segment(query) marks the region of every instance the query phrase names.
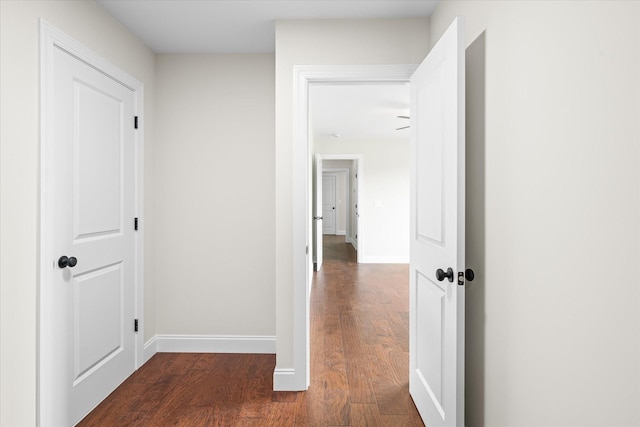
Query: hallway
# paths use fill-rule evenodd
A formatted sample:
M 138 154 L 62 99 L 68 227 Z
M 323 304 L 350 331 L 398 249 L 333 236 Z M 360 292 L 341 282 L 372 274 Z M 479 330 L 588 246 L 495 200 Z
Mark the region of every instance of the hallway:
M 315 420 L 322 420 L 322 425 L 385 426 L 423 426 L 408 391 L 409 351 L 408 311 L 409 307 L 408 264 L 357 264 L 355 251 L 351 244 L 345 243 L 344 236 L 324 235 L 324 260 L 321 272 L 315 273 L 311 299 L 311 385 L 306 396 L 307 401 L 321 402 L 316 409 L 309 403 L 306 413 L 312 416 L 308 425 L 315 425 Z
M 311 319 L 311 386 L 307 392 L 272 392 L 272 381 L 275 356 L 262 354 L 210 354 L 158 353 L 81 422 L 79 426 L 163 426 L 167 425 L 190 426 L 423 426 L 408 392 L 408 265 L 356 264 L 354 247 L 344 242 L 344 236 L 325 236 L 324 248 L 325 257 L 321 272 L 314 274 Z

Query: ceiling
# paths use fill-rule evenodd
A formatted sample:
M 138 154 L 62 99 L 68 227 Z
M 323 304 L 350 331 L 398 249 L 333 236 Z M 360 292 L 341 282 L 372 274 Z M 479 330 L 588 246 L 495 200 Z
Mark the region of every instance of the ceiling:
M 275 21 L 279 19 L 366 19 L 424 17 L 429 16 L 437 4 L 438 0 L 290 0 L 286 1 L 252 0 L 98 0 L 96 1 L 157 54 L 222 53 L 273 53 L 275 49 Z M 406 119 L 398 119 L 397 115 L 409 115 L 408 87 L 403 85 L 319 85 L 314 88 L 310 98 L 312 117 L 312 132 L 316 137 L 337 134 L 342 138 L 395 138 L 408 135 L 408 130 L 396 131 L 395 129 L 408 124 Z
M 275 52 L 275 21 L 281 19 L 360 19 L 426 17 L 431 14 L 437 3 L 433 0 L 291 0 L 285 1 L 253 0 L 96 0 L 101 5 L 156 53 L 242 53 Z
M 338 140 L 355 139 L 393 139 L 409 137 L 409 129 L 395 130 L 398 128 L 409 125 L 409 120 L 396 117 L 400 115 L 409 116 L 409 84 L 350 84 L 346 85 L 326 84 L 311 84 L 309 91 L 309 106 L 311 118 L 311 132 L 315 138 L 323 138 L 330 137 Z

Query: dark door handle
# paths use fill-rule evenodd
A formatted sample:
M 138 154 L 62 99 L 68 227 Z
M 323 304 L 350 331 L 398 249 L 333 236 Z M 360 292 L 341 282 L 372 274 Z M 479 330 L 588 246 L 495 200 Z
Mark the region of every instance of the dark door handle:
M 59 268 L 71 267 L 70 268 L 77 266 L 77 259 L 74 257 L 61 256 L 58 261 L 58 264 Z
M 475 274 L 473 270 L 471 269 L 466 269 L 465 272 L 465 277 L 467 281 L 473 281 L 475 277 Z
M 449 282 L 453 282 L 454 278 L 453 279 L 454 273 L 452 269 L 453 268 L 448 268 L 446 272 L 441 269 L 437 269 L 436 272 L 436 277 L 438 281 L 442 281 L 446 278 L 447 278 Z

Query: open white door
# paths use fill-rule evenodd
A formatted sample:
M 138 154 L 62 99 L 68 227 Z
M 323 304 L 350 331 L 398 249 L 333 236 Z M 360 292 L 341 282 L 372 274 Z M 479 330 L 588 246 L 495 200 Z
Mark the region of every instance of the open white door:
M 314 254 L 315 252 L 314 268 L 316 271 L 320 271 L 323 260 L 323 201 L 323 178 L 322 167 L 323 161 L 321 157 L 316 155 L 315 163 L 315 181 L 316 185 L 315 192 L 315 202 L 313 218 L 314 234 Z
M 410 344 L 410 393 L 426 425 L 430 427 L 445 426 L 464 426 L 464 319 L 465 297 L 464 277 L 465 265 L 465 194 L 464 190 L 465 152 L 464 22 L 462 18 L 456 18 L 411 78 L 411 150 L 412 156 L 411 179 Z

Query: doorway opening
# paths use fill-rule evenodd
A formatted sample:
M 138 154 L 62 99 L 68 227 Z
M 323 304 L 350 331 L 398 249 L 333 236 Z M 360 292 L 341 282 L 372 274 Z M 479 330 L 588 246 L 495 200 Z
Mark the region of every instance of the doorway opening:
M 351 84 L 373 83 L 388 84 L 406 84 L 417 67 L 416 65 L 375 65 L 366 66 L 295 67 L 294 72 L 295 87 L 294 102 L 293 187 L 293 279 L 294 283 L 293 296 L 294 307 L 293 356 L 293 375 L 287 383 L 296 390 L 306 390 L 310 383 L 310 340 L 309 327 L 311 276 L 312 258 L 307 249 L 311 243 L 312 229 L 312 207 L 310 202 L 311 184 L 311 145 L 309 129 L 309 88 L 312 83 Z M 274 375 L 274 388 L 278 389 L 279 378 Z M 363 240 L 359 234 L 359 252 L 362 251 Z
M 313 252 L 313 271 L 321 270 L 323 259 L 323 245 L 324 235 L 345 235 L 344 240 L 352 245 L 356 252 L 357 258 L 359 219 L 358 208 L 360 204 L 359 195 L 362 191 L 363 181 L 364 156 L 360 154 L 328 154 L 314 153 L 314 157 L 312 178 L 311 201 L 313 216 L 312 244 Z M 335 205 L 326 203 L 325 177 L 334 175 L 336 179 L 336 196 L 334 200 Z M 335 224 L 331 230 L 326 227 L 326 220 L 331 220 L 330 216 L 325 219 L 326 214 L 333 215 Z

